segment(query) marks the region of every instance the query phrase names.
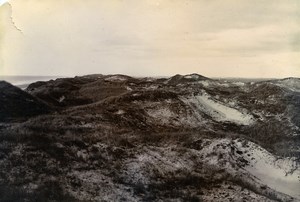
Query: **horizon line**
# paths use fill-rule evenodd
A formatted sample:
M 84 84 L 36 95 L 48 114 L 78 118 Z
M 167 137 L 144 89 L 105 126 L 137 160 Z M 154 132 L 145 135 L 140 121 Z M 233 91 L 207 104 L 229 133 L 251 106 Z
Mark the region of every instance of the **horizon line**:
M 72 75 L 25 75 L 27 74 L 23 75 L 0 75 L 0 79 L 2 77 L 46 77 L 65 78 L 72 78 L 77 76 L 82 77 L 80 76 L 96 75 L 98 75 L 97 74 L 106 76 L 111 75 L 124 75 L 132 77 L 139 78 L 144 77 L 144 78 L 148 77 L 157 78 L 168 78 L 172 77 L 176 75 L 180 75 L 184 76 L 194 74 L 196 74 L 210 78 L 219 79 L 277 79 L 296 78 L 300 78 L 300 77 L 295 76 L 277 77 L 253 77 L 235 76 L 223 76 L 225 77 L 219 76 L 207 76 L 197 73 L 179 74 L 174 74 L 170 76 L 165 75 L 155 76 L 149 76 L 145 75 L 141 76 L 137 76 L 126 74 L 119 73 L 111 74 L 92 73 L 90 74 Z

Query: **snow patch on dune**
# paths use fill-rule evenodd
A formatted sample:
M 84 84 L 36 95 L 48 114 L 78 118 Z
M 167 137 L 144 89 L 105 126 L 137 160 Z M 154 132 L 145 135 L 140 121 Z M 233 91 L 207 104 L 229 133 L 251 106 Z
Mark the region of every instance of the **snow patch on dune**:
M 243 151 L 243 158 L 250 162 L 249 166 L 245 168 L 248 172 L 254 176 L 262 183 L 277 191 L 294 197 L 300 199 L 300 165 L 292 158 L 278 158 L 259 146 L 251 142 L 248 142 L 246 147 L 239 142 L 235 141 L 237 148 L 241 151 Z
M 169 108 L 165 107 L 161 107 L 163 108 L 156 109 L 152 109 L 147 111 L 148 115 L 151 117 L 155 118 L 159 120 L 164 124 L 165 124 L 169 123 L 169 119 L 170 119 L 175 116 L 174 112 L 172 112 Z
M 200 76 L 196 74 L 190 74 L 192 75 L 188 75 L 184 76 L 184 78 L 189 79 L 199 79 Z
M 203 81 L 202 81 L 197 82 L 201 84 L 205 87 L 207 87 L 212 83 L 206 80 Z
M 300 79 L 294 78 L 290 78 L 286 79 L 280 80 L 275 83 L 275 85 L 288 89 L 295 92 L 300 92 Z
M 127 199 L 124 201 L 141 201 L 137 196 L 133 197 L 128 187 L 124 185 L 116 184 L 111 177 L 105 175 L 99 170 L 91 170 L 87 171 L 72 171 L 66 176 L 74 182 L 80 183 L 83 188 L 79 189 L 75 187 L 69 185 L 65 185 L 65 188 L 68 193 L 77 199 L 81 201 L 96 201 L 121 201 Z
M 212 99 L 207 95 L 203 95 L 199 96 L 194 96 L 187 99 L 182 97 L 182 101 L 189 105 L 196 106 L 197 110 L 201 111 L 210 116 L 217 121 L 224 122 L 232 122 L 241 125 L 249 125 L 253 123 L 253 116 L 249 114 L 227 106 L 220 102 L 216 101 Z
M 202 153 L 205 162 L 210 165 L 226 169 L 229 172 L 233 174 L 237 172 L 240 173 L 249 174 L 254 177 L 253 179 L 259 183 L 279 192 L 293 197 L 300 200 L 300 166 L 295 158 L 279 158 L 253 142 L 239 139 L 233 140 L 226 138 L 213 141 L 203 139 L 203 145 L 207 145 L 200 151 Z M 239 165 L 240 168 L 234 167 L 231 165 Z M 218 158 L 222 153 L 222 159 Z M 247 162 L 247 164 L 243 164 L 242 162 Z
M 197 127 L 202 125 L 206 123 L 206 120 L 200 115 L 202 114 L 193 111 L 189 112 L 185 112 L 184 110 L 179 112 L 176 112 L 172 110 L 169 105 L 173 102 L 167 100 L 166 101 L 163 105 L 154 107 L 152 108 L 148 108 L 146 111 L 149 117 L 150 117 L 150 121 L 154 121 L 160 125 L 169 125 L 178 126 L 193 127 Z
M 126 81 L 127 79 L 127 78 L 123 76 L 119 76 L 115 75 L 116 76 L 111 76 L 105 79 L 105 81 L 118 82 L 118 81 L 121 82 L 122 81 Z

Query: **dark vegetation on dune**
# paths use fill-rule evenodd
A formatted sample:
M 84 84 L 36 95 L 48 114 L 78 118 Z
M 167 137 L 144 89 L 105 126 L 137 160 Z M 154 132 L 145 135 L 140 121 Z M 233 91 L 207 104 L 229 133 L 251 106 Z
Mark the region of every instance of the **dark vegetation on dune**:
M 29 117 L 32 117 L 37 115 L 49 113 L 51 109 L 48 105 L 35 97 L 12 85 L 4 81 L 0 81 L 0 122 L 8 121 L 12 121 L 19 118 L 24 120 L 25 119 Z
M 244 201 L 257 200 L 250 193 L 256 194 L 260 200 L 293 201 L 292 198 L 273 191 L 267 187 L 255 184 L 243 174 L 233 175 L 224 168 L 212 166 L 206 160 L 217 156 L 222 165 L 234 156 L 238 156 L 243 153 L 234 147 L 234 140 L 241 140 L 244 145 L 248 140 L 281 157 L 293 157 L 300 161 L 300 138 L 299 134 L 300 120 L 300 93 L 276 85 L 276 81 L 248 82 L 241 86 L 231 82 L 213 80 L 196 74 L 187 76 L 177 75 L 168 79 L 142 78 L 134 78 L 123 75 L 92 75 L 33 83 L 24 91 L 4 82 L 0 83 L 0 201 L 97 201 L 101 198 L 105 201 L 171 201 L 176 199 L 180 201 L 209 201 L 210 194 L 215 194 L 210 201 L 224 201 L 237 200 L 233 197 L 244 197 Z M 239 124 L 228 121 L 220 122 L 204 111 L 195 111 L 195 105 L 187 105 L 183 100 L 204 94 L 203 91 L 221 103 L 236 102 L 236 108 L 245 110 L 256 120 L 248 125 Z M 213 151 L 207 156 L 198 155 L 208 144 L 222 138 L 227 138 L 231 140 L 227 145 L 218 145 L 230 153 L 223 154 Z M 239 156 L 231 166 L 235 169 L 241 169 L 250 162 Z M 193 162 L 188 167 L 176 168 L 172 159 L 181 159 L 185 162 Z M 206 85 L 202 81 L 211 83 Z M 168 118 L 163 120 L 162 115 Z

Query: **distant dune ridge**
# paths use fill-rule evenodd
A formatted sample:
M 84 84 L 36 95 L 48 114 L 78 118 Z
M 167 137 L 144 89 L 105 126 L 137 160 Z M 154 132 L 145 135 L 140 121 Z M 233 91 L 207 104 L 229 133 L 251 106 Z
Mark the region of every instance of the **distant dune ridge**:
M 17 201 L 21 199 L 29 201 L 102 201 L 235 201 L 300 201 L 300 79 L 295 78 L 260 80 L 211 79 L 198 74 L 178 75 L 168 78 L 137 78 L 119 74 L 115 75 L 94 74 L 76 77 L 34 82 L 24 90 L 0 80 L 0 194 L 0 201 Z

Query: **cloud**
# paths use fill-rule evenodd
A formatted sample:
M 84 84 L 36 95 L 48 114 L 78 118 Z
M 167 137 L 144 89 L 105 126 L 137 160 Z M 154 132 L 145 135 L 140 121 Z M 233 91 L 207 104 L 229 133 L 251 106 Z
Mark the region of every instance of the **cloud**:
M 298 32 L 292 35 L 290 40 L 290 44 L 291 50 L 296 52 L 300 52 L 300 31 L 298 31 Z
M 144 1 L 132 0 L 125 1 L 119 0 L 103 1 L 91 0 L 87 1 L 75 0 L 54 1 L 50 0 L 16 0 L 11 2 L 13 9 L 12 17 L 15 23 L 24 33 L 23 38 L 7 23 L 1 26 L 7 33 L 4 41 L 0 42 L 4 50 L 1 54 L 1 58 L 5 59 L 4 74 L 35 74 L 74 75 L 90 73 L 122 73 L 136 75 L 167 75 L 178 73 L 198 72 L 210 76 L 275 76 L 280 77 L 292 75 L 299 76 L 299 60 L 296 56 L 299 52 L 299 0 L 279 1 L 267 0 L 263 1 L 255 0 L 251 1 L 243 0 L 213 1 L 201 0 L 148 0 Z

